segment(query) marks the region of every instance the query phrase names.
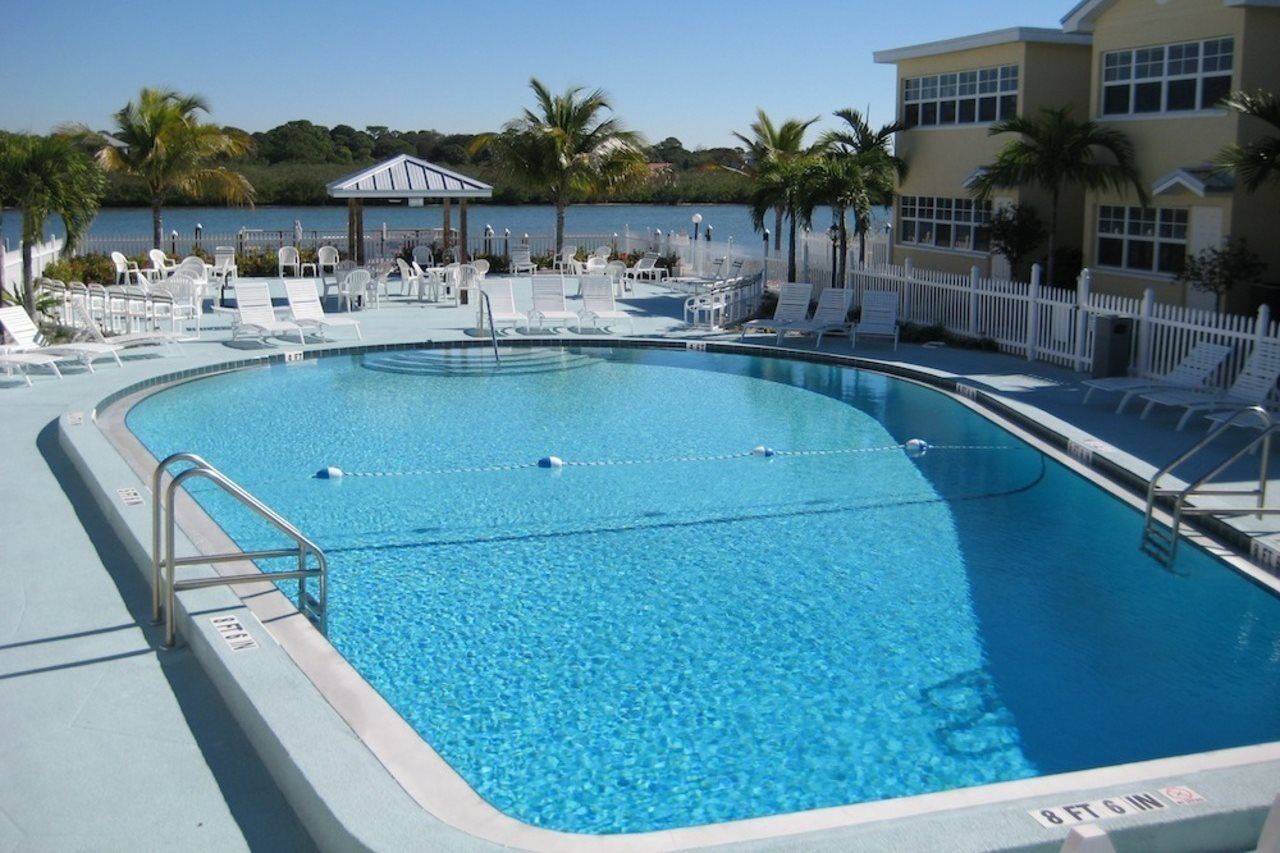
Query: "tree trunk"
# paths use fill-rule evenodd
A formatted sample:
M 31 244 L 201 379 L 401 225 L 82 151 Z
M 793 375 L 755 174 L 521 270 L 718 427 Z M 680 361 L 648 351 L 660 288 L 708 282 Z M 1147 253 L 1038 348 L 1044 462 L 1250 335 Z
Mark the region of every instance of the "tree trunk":
M 841 209 L 839 217 L 839 249 L 840 253 L 839 264 L 839 275 L 840 287 L 848 287 L 848 281 L 847 268 L 848 246 L 847 213 L 844 209 Z
M 557 195 L 555 202 L 556 214 L 556 226 L 555 249 L 558 258 L 563 250 L 567 203 L 563 201 L 561 196 Z
M 788 217 L 789 238 L 788 253 L 788 267 L 787 282 L 793 282 L 797 280 L 797 274 L 796 253 L 797 223 L 794 211 L 790 211 Z
M 774 208 L 775 214 L 775 223 L 774 238 L 775 242 L 774 249 L 776 255 L 781 252 L 784 209 L 781 205 Z
M 162 249 L 162 215 L 161 202 L 160 197 L 156 196 L 152 198 L 151 204 L 153 225 L 153 248 L 158 249 Z
M 22 247 L 23 291 L 24 306 L 34 322 L 39 322 L 36 307 L 34 281 L 33 254 L 33 244 L 36 240 L 29 234 L 30 229 L 24 227 L 24 237 Z
M 1051 287 L 1054 286 L 1054 268 L 1056 248 L 1056 238 L 1058 215 L 1059 192 L 1056 188 L 1052 194 L 1049 232 L 1048 239 L 1048 256 L 1046 265 L 1045 284 Z

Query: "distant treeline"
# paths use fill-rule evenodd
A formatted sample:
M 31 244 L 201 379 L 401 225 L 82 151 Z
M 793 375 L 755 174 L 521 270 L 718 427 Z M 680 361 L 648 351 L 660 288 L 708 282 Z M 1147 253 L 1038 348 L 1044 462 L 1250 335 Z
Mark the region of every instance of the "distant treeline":
M 402 132 L 376 125 L 359 130 L 343 124 L 330 129 L 301 120 L 288 122 L 265 132 L 251 134 L 255 144 L 249 156 L 225 163 L 246 176 L 256 189 L 256 203 L 266 205 L 315 205 L 329 203 L 324 186 L 335 178 L 399 154 L 410 154 L 489 183 L 494 187 L 493 203 L 526 204 L 550 201 L 497 170 L 486 150 L 473 155 L 470 147 L 477 134 L 444 134 L 431 130 Z M 669 136 L 646 151 L 651 166 L 651 176 L 596 200 L 630 203 L 746 203 L 750 188 L 747 179 L 722 167 L 740 168 L 744 163 L 744 152 L 734 148 L 686 150 L 678 139 Z M 111 173 L 105 206 L 145 206 L 149 203 L 142 185 L 135 179 Z M 196 199 L 174 198 L 169 204 L 200 204 Z

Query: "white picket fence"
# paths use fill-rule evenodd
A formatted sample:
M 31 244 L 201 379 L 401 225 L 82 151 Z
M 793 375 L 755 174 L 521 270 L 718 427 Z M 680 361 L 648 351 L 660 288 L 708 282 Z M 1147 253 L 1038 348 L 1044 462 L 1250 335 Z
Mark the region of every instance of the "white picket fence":
M 0 287 L 10 292 L 20 288 L 23 280 L 22 259 L 22 247 L 20 243 L 15 248 L 0 249 Z M 64 245 L 64 239 L 56 238 L 35 245 L 32 252 L 33 278 L 41 276 L 47 265 L 58 259 Z
M 925 326 L 938 325 L 957 335 L 993 340 L 1001 351 L 1086 372 L 1092 369 L 1095 355 L 1095 318 L 1103 314 L 1131 318 L 1135 325 L 1129 356 L 1129 374 L 1156 377 L 1169 372 L 1197 342 L 1207 341 L 1232 346 L 1233 354 L 1216 377 L 1218 388 L 1229 384 L 1259 340 L 1280 336 L 1280 325 L 1271 319 L 1269 307 L 1261 306 L 1255 316 L 1237 315 L 1157 303 L 1150 288 L 1141 299 L 1092 292 L 1090 271 L 1082 271 L 1076 290 L 1040 286 L 1040 268 L 1034 266 L 1030 283 L 983 277 L 975 267 L 967 276 L 913 268 L 909 263 L 904 267 L 881 265 L 850 270 L 848 285 L 858 306 L 865 290 L 893 291 L 899 295 L 902 320 Z

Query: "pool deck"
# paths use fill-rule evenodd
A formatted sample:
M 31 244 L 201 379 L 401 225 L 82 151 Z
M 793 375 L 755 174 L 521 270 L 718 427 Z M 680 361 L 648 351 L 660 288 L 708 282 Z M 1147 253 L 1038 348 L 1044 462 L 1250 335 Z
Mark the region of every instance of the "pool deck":
M 310 849 L 315 845 L 190 646 L 161 651 L 161 629 L 149 625 L 150 591 L 97 500 L 78 477 L 58 435 L 58 419 L 70 412 L 83 412 L 85 423 L 69 429 L 95 430 L 89 415 L 106 395 L 153 377 L 297 348 L 296 342 L 264 347 L 230 340 L 225 318 L 209 314 L 202 341 L 185 344 L 183 354 L 160 357 L 153 349 L 129 350 L 123 368 L 99 360 L 94 374 L 73 367 L 61 381 L 35 369 L 32 388 L 0 374 L 0 429 L 8 448 L 0 458 L 0 582 L 5 590 L 0 621 L 0 850 Z M 1002 354 L 904 344 L 896 352 L 878 340 L 859 347 L 858 356 L 962 379 L 1007 407 L 1076 440 L 1079 446 L 1140 476 L 1147 476 L 1202 434 L 1204 420 L 1177 434 L 1169 410 L 1139 421 L 1136 408 L 1116 416 L 1112 394 L 1083 407 L 1079 373 Z M 392 299 L 380 309 L 358 312 L 367 345 L 473 340 L 474 310 Z M 624 306 L 635 315 L 635 336 L 704 341 L 737 340 L 737 336 L 684 328 L 679 316 L 683 297 L 644 286 Z M 837 829 L 753 844 L 753 849 L 839 848 L 848 844 Z M 969 834 L 952 839 L 952 850 L 978 846 L 986 828 L 976 818 Z M 1260 535 L 1279 529 L 1273 519 L 1243 519 L 1237 524 Z M 340 328 L 330 343 L 308 343 L 307 350 L 350 346 L 355 336 Z M 1062 837 L 1041 830 L 1028 820 L 1025 835 L 1056 848 Z M 875 832 L 863 838 L 872 847 L 900 844 L 903 837 Z M 849 354 L 848 338 L 824 340 L 823 352 Z M 812 338 L 794 338 L 786 346 L 812 352 Z M 926 845 L 931 819 L 920 818 L 918 841 Z M 455 850 L 463 835 L 447 842 L 443 836 L 434 841 Z M 524 332 L 504 332 L 504 339 L 524 340 Z M 748 342 L 772 343 L 772 336 L 755 335 Z M 561 341 L 580 337 L 563 331 Z

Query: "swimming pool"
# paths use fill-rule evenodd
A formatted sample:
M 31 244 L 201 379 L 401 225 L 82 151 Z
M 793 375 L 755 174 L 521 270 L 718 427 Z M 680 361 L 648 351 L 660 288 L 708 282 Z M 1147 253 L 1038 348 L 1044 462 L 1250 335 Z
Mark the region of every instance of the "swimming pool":
M 525 822 L 571 831 L 613 833 L 690 825 L 877 799 L 1278 739 L 1280 611 L 1275 598 L 1193 548 L 1184 550 L 1173 574 L 1138 554 L 1138 515 L 955 401 L 911 383 L 827 365 L 668 351 L 527 351 L 495 375 L 464 355 L 377 354 L 218 376 L 158 393 L 130 411 L 129 425 L 157 457 L 178 449 L 199 451 L 316 537 L 332 561 L 330 635 L 337 648 L 485 799 Z M 212 515 L 246 547 L 264 544 L 259 526 L 211 493 L 197 493 Z M 914 459 L 900 445 L 917 436 L 934 448 Z M 351 472 L 338 482 L 311 479 L 328 464 Z M 572 463 L 556 471 L 536 467 L 549 454 Z M 758 444 L 777 450 L 771 458 L 750 453 Z

